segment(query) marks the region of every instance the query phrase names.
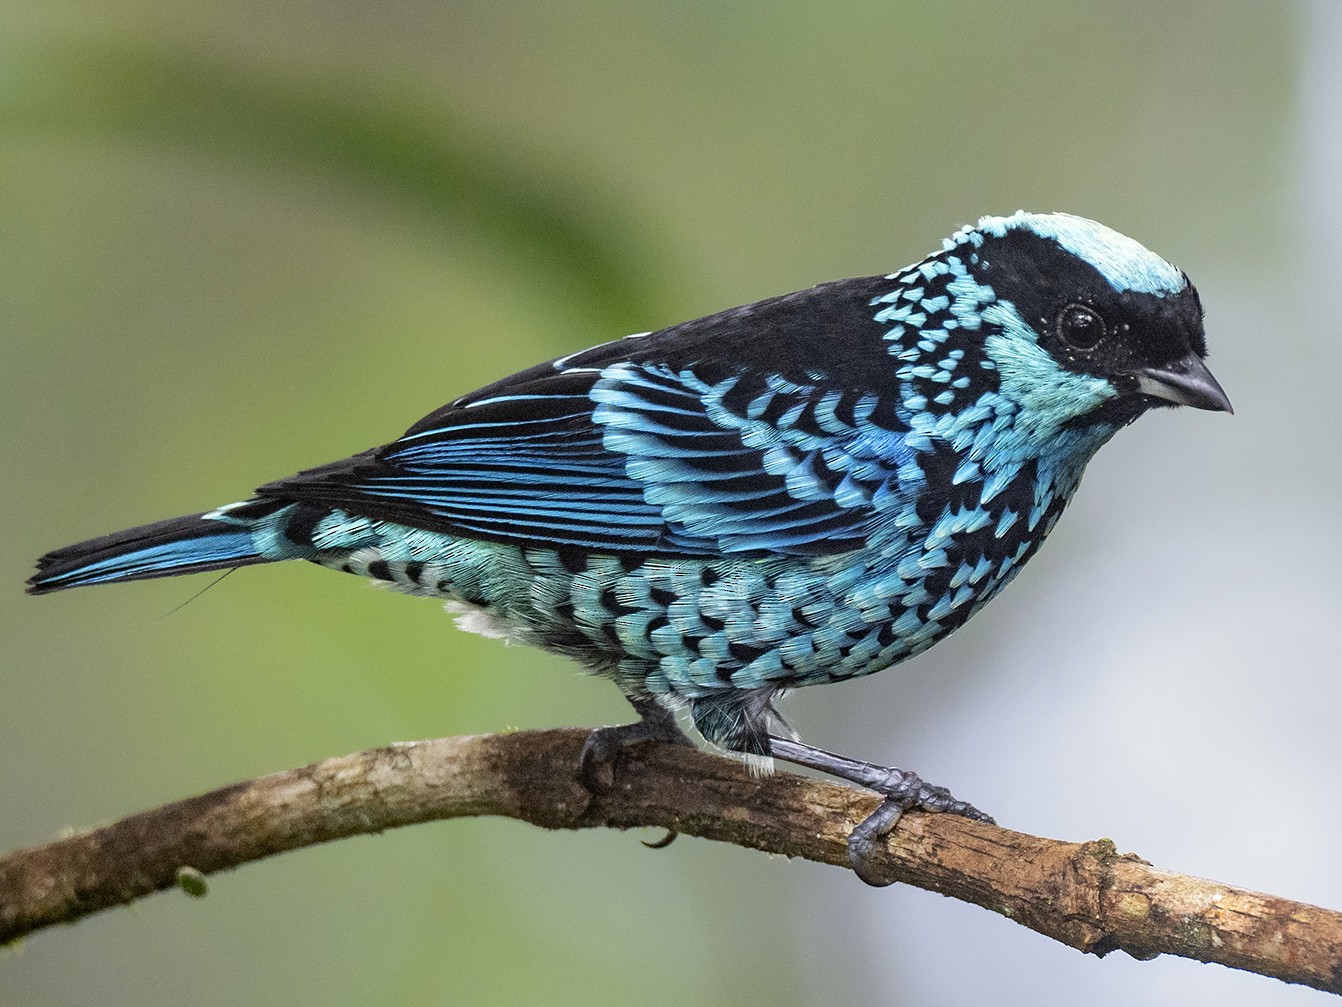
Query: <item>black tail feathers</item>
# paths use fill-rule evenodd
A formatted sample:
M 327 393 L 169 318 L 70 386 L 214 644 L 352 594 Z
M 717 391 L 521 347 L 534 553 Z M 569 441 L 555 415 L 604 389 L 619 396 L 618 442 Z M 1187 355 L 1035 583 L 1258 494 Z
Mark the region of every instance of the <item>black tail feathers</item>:
M 27 581 L 28 594 L 42 594 L 77 586 L 126 581 L 229 568 L 267 561 L 257 550 L 252 530 L 247 524 L 196 514 L 147 524 L 58 549 L 37 560 L 38 572 Z

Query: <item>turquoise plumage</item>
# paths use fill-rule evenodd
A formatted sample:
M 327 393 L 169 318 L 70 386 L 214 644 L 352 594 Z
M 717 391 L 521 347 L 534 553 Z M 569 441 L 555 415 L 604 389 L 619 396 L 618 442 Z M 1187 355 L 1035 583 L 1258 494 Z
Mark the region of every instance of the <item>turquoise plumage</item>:
M 869 674 L 915 655 L 957 628 L 1009 583 L 1054 526 L 1092 456 L 1115 432 L 1152 406 L 1176 404 L 1229 411 L 1229 401 L 1206 368 L 1201 304 L 1185 274 L 1129 238 L 1082 217 L 1019 213 L 965 227 L 929 257 L 893 274 L 839 281 L 581 351 L 504 379 L 433 412 L 391 444 L 263 486 L 243 502 L 81 543 L 41 558 L 31 592 L 302 558 L 446 602 L 464 628 L 561 652 L 618 684 L 643 717 L 637 724 L 593 732 L 584 768 L 649 737 L 682 740 L 669 711 L 685 704 L 706 739 L 735 752 L 800 761 L 883 790 L 887 806 L 855 835 L 854 860 L 909 805 L 983 816 L 914 776 L 831 756 L 775 732 L 779 691 Z

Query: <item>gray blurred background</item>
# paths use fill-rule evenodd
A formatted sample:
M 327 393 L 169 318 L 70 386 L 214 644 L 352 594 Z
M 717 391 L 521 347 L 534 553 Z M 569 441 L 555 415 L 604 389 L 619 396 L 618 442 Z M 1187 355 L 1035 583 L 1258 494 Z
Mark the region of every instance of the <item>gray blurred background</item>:
M 895 270 L 980 213 L 1063 209 L 1104 220 L 1180 264 L 1201 288 L 1214 367 L 1238 414 L 1161 411 L 1121 434 L 1097 459 L 1070 514 L 1014 588 L 954 638 L 907 665 L 853 684 L 795 694 L 785 709 L 813 743 L 918 770 L 1023 831 L 1075 840 L 1106 836 L 1162 866 L 1333 907 L 1342 906 L 1337 859 L 1342 571 L 1338 278 L 1342 273 L 1342 7 L 1332 3 L 924 4 L 407 2 L 8 2 L 0 10 L 0 489 L 0 628 L 0 849 L 32 843 L 236 780 L 397 739 L 627 720 L 618 692 L 556 658 L 458 633 L 437 608 L 302 565 L 242 570 L 183 607 L 210 579 L 163 581 L 31 600 L 20 593 L 34 556 L 72 540 L 237 499 L 261 482 L 388 440 L 439 403 L 539 359 L 831 278 Z M 483 820 L 423 826 L 290 855 L 217 878 L 203 903 L 170 893 L 0 951 L 0 1004 L 404 1004 L 1305 1004 L 1323 995 L 1185 960 L 1089 959 L 979 909 L 905 887 L 872 891 L 844 872 L 687 839 L 654 854 L 625 833 L 548 834 L 516 822 Z

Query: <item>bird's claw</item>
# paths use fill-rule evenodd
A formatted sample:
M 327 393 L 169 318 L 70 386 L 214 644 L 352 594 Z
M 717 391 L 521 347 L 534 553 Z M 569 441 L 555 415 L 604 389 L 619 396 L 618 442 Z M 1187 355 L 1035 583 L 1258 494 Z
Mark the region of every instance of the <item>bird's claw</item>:
M 888 797 L 876 810 L 853 829 L 848 838 L 848 853 L 850 865 L 860 880 L 873 887 L 884 887 L 894 882 L 874 873 L 871 864 L 871 857 L 878 840 L 883 839 L 894 827 L 906 809 L 902 802 Z
M 614 788 L 615 761 L 625 749 L 637 744 L 658 741 L 671 744 L 695 747 L 693 743 L 678 727 L 673 715 L 659 705 L 634 703 L 643 718 L 632 724 L 595 728 L 588 733 L 579 757 L 578 777 L 583 786 L 595 797 L 609 792 Z M 655 842 L 640 841 L 649 849 L 664 849 L 676 839 L 678 833 L 668 829 L 666 835 Z M 601 772 L 602 767 L 609 767 L 610 776 L 609 783 Z
M 957 799 L 946 788 L 925 783 L 917 774 L 892 768 L 884 785 L 867 785 L 886 797 L 877 809 L 853 829 L 848 840 L 849 861 L 856 875 L 865 883 L 874 887 L 888 886 L 892 881 L 877 873 L 872 866 L 871 858 L 877 844 L 895 828 L 905 811 L 915 808 L 931 812 L 957 815 L 994 825 L 994 819 L 968 803 Z
M 694 747 L 694 743 L 679 729 L 674 714 L 652 701 L 638 701 L 633 704 L 642 717 L 639 721 L 629 724 L 594 728 L 588 734 L 579 757 L 578 778 L 585 788 L 594 795 L 608 793 L 614 787 L 614 763 L 625 749 L 637 744 L 654 741 Z M 602 767 L 610 767 L 609 783 L 601 771 Z
M 607 793 L 613 788 L 613 758 L 631 742 L 623 740 L 622 727 L 603 727 L 593 729 L 587 736 L 580 754 L 578 772 L 579 780 L 588 791 L 594 795 Z M 609 767 L 611 771 L 609 781 L 601 776 L 602 767 Z M 640 726 L 636 724 L 625 727 L 635 727 Z

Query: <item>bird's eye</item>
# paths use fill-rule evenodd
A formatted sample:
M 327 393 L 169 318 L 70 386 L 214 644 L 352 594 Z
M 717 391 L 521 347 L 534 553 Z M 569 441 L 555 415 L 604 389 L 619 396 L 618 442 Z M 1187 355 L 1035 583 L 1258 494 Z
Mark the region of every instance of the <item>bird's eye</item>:
M 1091 350 L 1106 336 L 1106 326 L 1102 318 L 1090 308 L 1079 304 L 1070 304 L 1062 310 L 1058 316 L 1056 325 L 1059 337 L 1071 347 L 1082 350 Z

